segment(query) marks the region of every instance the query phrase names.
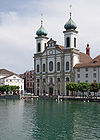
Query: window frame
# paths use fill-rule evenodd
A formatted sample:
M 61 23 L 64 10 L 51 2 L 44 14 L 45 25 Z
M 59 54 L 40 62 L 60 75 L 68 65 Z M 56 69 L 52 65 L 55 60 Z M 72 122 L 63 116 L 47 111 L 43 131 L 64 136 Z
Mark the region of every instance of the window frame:
M 69 61 L 67 61 L 66 64 L 66 71 L 69 71 Z
M 37 65 L 37 73 L 39 73 L 40 69 L 40 67 L 38 63 Z
M 53 61 L 50 61 L 49 64 L 49 71 L 52 72 L 53 70 Z
M 40 41 L 37 45 L 37 52 L 41 52 L 41 44 Z
M 46 66 L 44 62 L 43 67 L 43 72 L 45 72 Z
M 57 62 L 57 71 L 60 71 L 60 62 Z
M 66 40 L 66 48 L 69 48 L 70 46 L 70 37 L 67 37 Z

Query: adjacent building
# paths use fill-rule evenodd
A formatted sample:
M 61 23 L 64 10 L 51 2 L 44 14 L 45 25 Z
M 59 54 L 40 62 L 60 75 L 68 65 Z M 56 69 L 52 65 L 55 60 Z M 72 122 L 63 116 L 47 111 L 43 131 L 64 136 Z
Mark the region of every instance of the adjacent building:
M 19 94 L 23 94 L 24 92 L 24 79 L 21 78 L 16 74 L 12 72 L 5 69 L 0 69 L 0 86 L 5 85 L 19 86 Z
M 74 68 L 75 72 L 75 81 L 76 83 L 85 82 L 93 83 L 94 82 L 100 83 L 100 55 L 99 55 L 93 59 L 88 63 L 86 62 L 87 63 L 82 63 L 76 64 Z M 85 57 L 84 59 L 86 59 Z
M 34 93 L 34 70 L 29 70 L 31 71 L 26 71 L 23 75 L 25 83 L 25 91 L 29 93 Z

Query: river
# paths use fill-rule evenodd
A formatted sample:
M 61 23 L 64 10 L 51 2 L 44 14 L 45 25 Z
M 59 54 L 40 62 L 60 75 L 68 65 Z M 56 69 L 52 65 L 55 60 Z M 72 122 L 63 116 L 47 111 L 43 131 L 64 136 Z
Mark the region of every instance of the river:
M 28 101 L 22 100 L 5 100 L 0 99 L 0 140 L 100 140 L 100 103 L 89 102 L 73 101 L 66 101 L 58 102 L 50 100 L 26 100 Z

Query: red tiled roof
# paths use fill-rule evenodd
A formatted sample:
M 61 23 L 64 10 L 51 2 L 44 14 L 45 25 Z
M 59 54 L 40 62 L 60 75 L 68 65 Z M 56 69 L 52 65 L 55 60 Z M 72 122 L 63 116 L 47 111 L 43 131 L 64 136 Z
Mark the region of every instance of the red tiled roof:
M 5 74 L 9 75 L 14 74 L 14 73 L 5 69 L 0 69 L 0 74 Z
M 57 44 L 58 48 L 60 48 L 62 51 L 64 48 L 64 46 L 58 45 Z
M 76 64 L 74 68 L 87 67 L 93 67 L 100 66 L 100 55 L 99 55 L 93 59 L 89 62 L 82 63 Z
M 93 59 L 91 57 L 84 53 L 80 52 L 79 56 L 80 62 L 81 63 L 88 63 Z

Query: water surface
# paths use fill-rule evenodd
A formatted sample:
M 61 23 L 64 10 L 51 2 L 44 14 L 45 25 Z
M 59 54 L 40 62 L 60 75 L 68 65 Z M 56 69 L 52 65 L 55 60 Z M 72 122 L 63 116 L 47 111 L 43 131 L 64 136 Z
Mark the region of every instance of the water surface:
M 26 101 L 22 100 L 0 100 L 0 140 L 100 140 L 100 104 L 98 103 L 91 103 L 76 101 L 67 101 L 59 102 L 53 101 L 33 100 L 35 101 L 30 100 Z

